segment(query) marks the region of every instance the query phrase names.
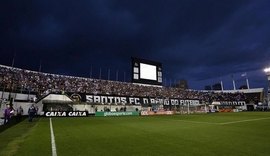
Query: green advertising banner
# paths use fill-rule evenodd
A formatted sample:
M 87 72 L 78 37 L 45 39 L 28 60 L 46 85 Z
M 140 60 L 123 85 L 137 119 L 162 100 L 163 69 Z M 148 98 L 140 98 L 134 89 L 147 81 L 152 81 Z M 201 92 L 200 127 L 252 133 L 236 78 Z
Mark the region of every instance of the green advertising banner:
M 133 111 L 135 112 L 97 112 L 96 111 L 95 116 L 139 116 L 139 112 Z

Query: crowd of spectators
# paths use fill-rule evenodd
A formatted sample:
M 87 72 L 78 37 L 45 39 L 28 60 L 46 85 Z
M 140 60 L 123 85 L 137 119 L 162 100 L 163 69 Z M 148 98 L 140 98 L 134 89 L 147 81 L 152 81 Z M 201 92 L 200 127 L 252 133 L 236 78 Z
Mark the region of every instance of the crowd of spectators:
M 53 74 L 32 71 L 0 65 L 0 86 L 1 90 L 16 92 L 20 91 L 23 92 L 33 92 L 40 96 L 50 93 L 61 93 L 65 92 L 76 93 L 84 93 L 98 95 L 96 94 L 111 95 L 125 96 L 148 97 L 177 98 L 186 99 L 197 99 L 203 101 L 209 102 L 214 101 L 238 101 L 247 99 L 243 93 L 218 93 L 210 91 L 206 91 L 184 90 L 179 88 L 171 87 L 164 87 L 146 86 L 124 82 L 103 80 L 87 78 L 68 76 Z

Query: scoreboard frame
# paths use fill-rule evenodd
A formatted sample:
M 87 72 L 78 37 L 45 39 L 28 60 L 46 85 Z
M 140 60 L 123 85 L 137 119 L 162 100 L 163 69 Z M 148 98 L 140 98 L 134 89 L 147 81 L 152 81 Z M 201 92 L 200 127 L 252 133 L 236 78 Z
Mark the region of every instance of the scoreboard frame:
M 132 83 L 146 84 L 149 85 L 160 85 L 161 87 L 163 79 L 162 78 L 162 63 L 154 61 L 143 59 L 133 57 L 131 58 L 132 68 L 132 76 L 131 74 L 132 79 Z M 154 66 L 156 67 L 156 71 L 155 72 L 156 76 L 156 80 L 149 79 L 143 78 L 141 78 L 141 71 L 140 67 L 142 63 L 143 64 Z

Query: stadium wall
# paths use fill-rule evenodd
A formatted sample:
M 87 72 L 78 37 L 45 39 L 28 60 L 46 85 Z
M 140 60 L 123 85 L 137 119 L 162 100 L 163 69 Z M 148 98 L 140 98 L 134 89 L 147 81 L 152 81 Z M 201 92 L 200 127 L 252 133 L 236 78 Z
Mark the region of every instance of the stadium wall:
M 0 91 L 0 95 L 1 99 L 9 99 L 9 97 L 10 97 L 14 98 L 15 102 L 16 100 L 19 101 L 28 101 L 32 100 L 30 101 L 35 101 L 36 97 L 36 95 L 32 94 L 15 93 L 10 92 L 6 92 Z

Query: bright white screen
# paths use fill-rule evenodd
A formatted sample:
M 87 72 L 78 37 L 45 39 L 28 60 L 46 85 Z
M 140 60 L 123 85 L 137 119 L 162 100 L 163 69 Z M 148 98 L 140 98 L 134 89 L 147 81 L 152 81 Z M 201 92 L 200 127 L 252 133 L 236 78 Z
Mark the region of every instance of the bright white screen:
M 141 63 L 140 64 L 140 78 L 145 79 L 151 80 L 155 80 L 155 81 L 157 80 L 156 67 L 157 66 Z

